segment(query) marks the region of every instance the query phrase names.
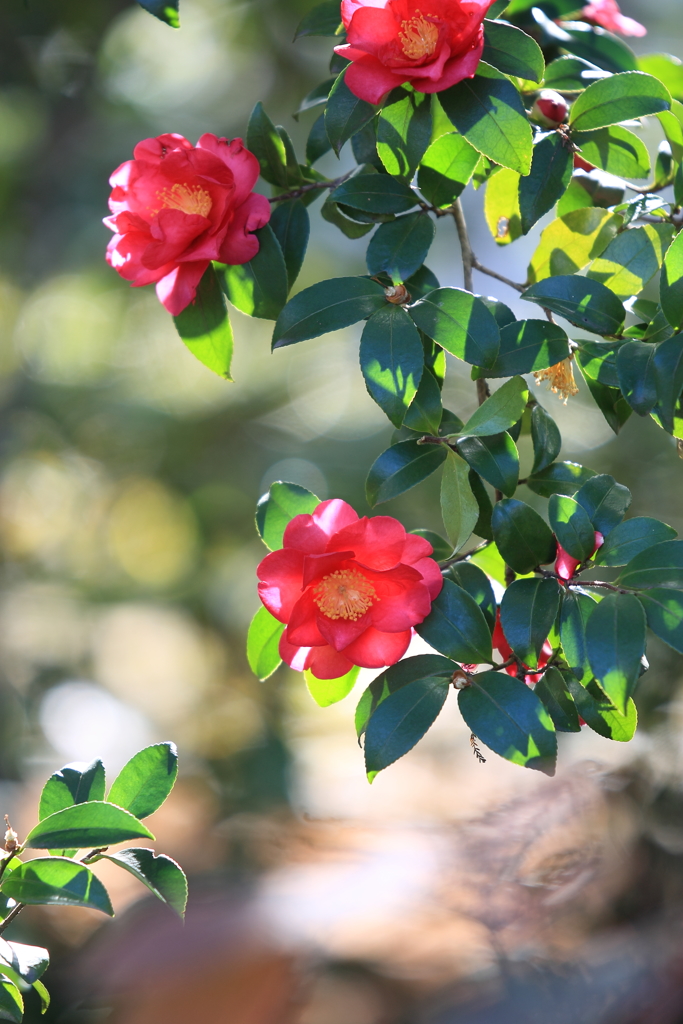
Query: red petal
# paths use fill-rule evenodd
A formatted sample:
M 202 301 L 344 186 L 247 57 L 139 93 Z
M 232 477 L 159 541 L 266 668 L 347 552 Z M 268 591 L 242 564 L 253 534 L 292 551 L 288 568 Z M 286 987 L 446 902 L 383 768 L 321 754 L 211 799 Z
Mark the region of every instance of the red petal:
M 209 264 L 208 259 L 199 261 L 182 263 L 157 283 L 156 290 L 157 296 L 168 312 L 175 316 L 179 315 L 195 298 L 197 286 Z
M 329 543 L 328 550 L 352 549 L 358 562 L 375 570 L 383 571 L 399 564 L 405 547 L 406 533 L 402 524 L 392 517 L 378 516 L 370 519 L 364 517 L 336 534 Z
M 421 581 L 398 595 L 380 600 L 371 610 L 372 624 L 378 629 L 384 632 L 397 633 L 408 629 L 422 622 L 431 611 L 431 599 L 427 588 Z
M 379 104 L 389 91 L 409 80 L 411 69 L 401 68 L 395 72 L 390 70 L 377 58 L 371 55 L 356 60 L 347 68 L 345 76 L 345 83 L 354 95 L 372 104 Z
M 410 78 L 415 90 L 425 93 L 432 93 L 441 91 L 467 78 L 473 77 L 475 73 L 483 52 L 484 42 L 482 30 L 476 43 L 467 53 L 459 55 L 447 61 L 443 69 L 442 75 L 436 80 L 426 79 L 415 76 Z
M 426 539 L 418 534 L 407 533 L 404 548 L 400 558 L 401 562 L 411 565 L 416 563 L 417 561 L 433 554 L 433 547 Z
M 310 670 L 318 679 L 332 679 L 340 677 L 350 671 L 354 664 L 344 655 L 337 652 L 329 646 L 312 648 L 306 657 L 305 668 Z
M 423 558 L 413 564 L 413 568 L 422 574 L 425 584 L 427 587 L 432 601 L 438 596 L 443 586 L 443 576 L 436 561 L 432 558 Z
M 343 651 L 364 632 L 371 623 L 371 614 L 367 613 L 357 620 L 346 619 L 331 619 L 321 613 L 319 612 L 317 620 L 318 629 L 327 642 L 337 651 Z
M 354 557 L 352 551 L 344 551 L 321 554 L 304 555 L 303 570 L 303 585 L 308 586 L 315 581 L 341 568 L 356 568 L 355 563 L 348 561 Z
M 294 548 L 310 554 L 324 553 L 328 540 L 328 536 L 316 523 L 311 514 L 298 514 L 287 525 L 284 532 L 283 547 Z
M 281 549 L 266 556 L 256 569 L 259 580 L 259 595 L 266 608 L 281 622 L 288 622 L 294 606 L 302 596 L 303 556 L 301 552 L 290 549 Z
M 294 645 L 311 647 L 325 645 L 328 641 L 318 628 L 316 620 L 319 614 L 319 610 L 313 599 L 312 589 L 307 589 L 295 604 L 290 615 L 286 633 L 288 642 Z
M 284 632 L 279 643 L 279 652 L 282 659 L 292 668 L 298 671 L 303 671 L 306 666 L 306 661 L 312 648 L 294 646 L 287 641 Z
M 360 637 L 346 648 L 344 652 L 345 656 L 351 660 L 353 664 L 368 668 L 379 668 L 391 665 L 399 661 L 408 648 L 411 638 L 411 629 L 401 633 L 384 633 L 370 626 Z
M 330 537 L 342 529 L 358 521 L 359 517 L 353 508 L 347 503 L 340 499 L 330 499 L 320 503 L 312 513 L 314 522 Z
M 259 252 L 259 243 L 253 232 L 267 224 L 270 218 L 271 210 L 270 204 L 264 196 L 253 193 L 235 211 L 225 239 L 221 245 L 219 258 L 221 262 L 232 265 L 239 265 L 250 261 Z

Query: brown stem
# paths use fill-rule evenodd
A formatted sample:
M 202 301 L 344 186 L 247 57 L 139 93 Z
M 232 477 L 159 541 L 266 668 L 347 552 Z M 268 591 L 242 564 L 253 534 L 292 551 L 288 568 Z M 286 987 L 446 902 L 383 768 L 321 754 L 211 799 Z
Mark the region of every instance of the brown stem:
M 0 924 L 0 933 L 1 935 L 18 914 L 22 911 L 26 905 L 22 903 L 18 903 Z
M 479 407 L 483 404 L 490 395 L 490 390 L 487 382 L 485 378 L 478 378 L 475 383 L 476 383 L 477 396 Z
M 483 265 L 473 254 L 472 257 L 472 264 L 473 268 L 507 285 L 520 292 L 526 291 L 527 285 L 516 282 Z
M 465 218 L 460 199 L 457 199 L 453 205 L 452 212 L 458 235 L 461 249 L 463 268 L 463 278 L 465 291 L 473 292 L 473 276 L 472 272 L 475 260 L 469 239 Z
M 483 541 L 474 548 L 468 551 L 444 560 L 437 563 L 442 571 L 447 569 L 452 565 L 465 560 L 478 551 L 483 549 L 488 545 L 489 541 Z
M 5 872 L 8 865 L 14 857 L 15 857 L 22 851 L 21 847 L 17 846 L 14 850 L 10 852 L 0 865 L 0 880 L 1 880 Z
M 295 189 L 269 198 L 269 203 L 274 203 L 297 198 L 312 191 L 324 189 L 333 189 L 337 187 L 349 178 L 353 172 L 353 170 L 333 180 L 328 180 L 306 184 Z

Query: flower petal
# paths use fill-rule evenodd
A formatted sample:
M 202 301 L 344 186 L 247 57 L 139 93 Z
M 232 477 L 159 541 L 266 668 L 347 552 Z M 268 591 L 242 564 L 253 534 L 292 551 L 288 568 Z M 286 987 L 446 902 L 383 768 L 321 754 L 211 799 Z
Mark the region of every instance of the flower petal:
M 329 642 L 319 629 L 317 623 L 319 610 L 313 598 L 312 590 L 308 588 L 295 604 L 291 612 L 286 632 L 287 641 L 296 646 L 306 646 L 310 647 L 324 645 Z
M 259 194 L 252 193 L 241 206 L 236 209 L 226 237 L 220 248 L 219 258 L 221 262 L 231 265 L 239 265 L 250 261 L 259 252 L 259 241 L 252 233 L 267 224 L 271 215 L 271 208 L 267 198 Z
M 288 622 L 294 606 L 302 596 L 303 556 L 301 552 L 290 549 L 281 549 L 268 554 L 257 567 L 257 575 L 259 579 L 259 595 L 263 603 L 273 616 L 281 622 Z
M 411 638 L 411 630 L 399 633 L 383 633 L 371 626 L 356 640 L 345 649 L 344 654 L 352 663 L 361 667 L 372 668 L 380 668 L 394 664 L 399 661 L 408 648 Z
M 179 315 L 195 298 L 198 284 L 209 264 L 209 260 L 199 260 L 201 261 L 181 263 L 157 283 L 156 290 L 157 296 L 168 312 L 175 316 Z
M 330 646 L 312 648 L 306 657 L 305 668 L 309 670 L 319 679 L 332 679 L 337 678 L 349 672 L 354 664 L 344 655 L 337 652 Z

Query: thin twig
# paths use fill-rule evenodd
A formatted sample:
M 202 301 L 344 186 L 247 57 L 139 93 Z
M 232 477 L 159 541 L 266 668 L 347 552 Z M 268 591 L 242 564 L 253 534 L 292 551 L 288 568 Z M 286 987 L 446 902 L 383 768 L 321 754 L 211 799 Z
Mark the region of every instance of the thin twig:
M 298 198 L 312 191 L 326 189 L 334 189 L 347 180 L 354 171 L 350 171 L 336 179 L 310 183 L 299 187 L 298 188 L 269 198 L 269 203 L 274 203 Z
M 9 925 L 24 908 L 27 904 L 18 903 L 0 924 L 0 934 L 2 934 Z
M 473 254 L 472 256 L 472 267 L 480 272 L 485 274 L 499 281 L 520 292 L 526 291 L 527 285 L 516 282 L 483 265 Z
M 460 199 L 457 199 L 453 205 L 452 212 L 460 243 L 463 267 L 463 278 L 465 291 L 473 292 L 473 279 L 472 270 L 474 265 L 475 259 L 471 246 L 468 234 L 467 227 Z
M 484 549 L 488 545 L 489 541 L 483 541 L 474 548 L 469 551 L 438 562 L 439 568 L 443 571 L 447 569 L 451 566 L 459 562 L 464 561 L 477 552 Z

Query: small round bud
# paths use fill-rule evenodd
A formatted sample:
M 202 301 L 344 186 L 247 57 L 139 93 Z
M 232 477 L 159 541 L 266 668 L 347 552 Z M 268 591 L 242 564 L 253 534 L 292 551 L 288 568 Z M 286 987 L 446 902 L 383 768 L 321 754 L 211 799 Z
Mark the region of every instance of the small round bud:
M 457 670 L 453 673 L 452 680 L 452 684 L 455 689 L 463 689 L 471 686 L 471 682 L 466 672 L 461 670 Z
M 545 89 L 540 92 L 532 108 L 531 116 L 540 125 L 547 128 L 556 128 L 567 119 L 568 105 L 562 96 L 554 90 Z
M 384 289 L 387 300 L 390 304 L 403 305 L 409 303 L 412 298 L 403 284 L 400 285 L 390 286 Z
M 4 848 L 7 853 L 14 853 L 18 846 L 18 837 L 16 832 L 12 828 L 7 815 L 5 815 L 5 823 L 7 827 L 5 835 L 5 843 Z

